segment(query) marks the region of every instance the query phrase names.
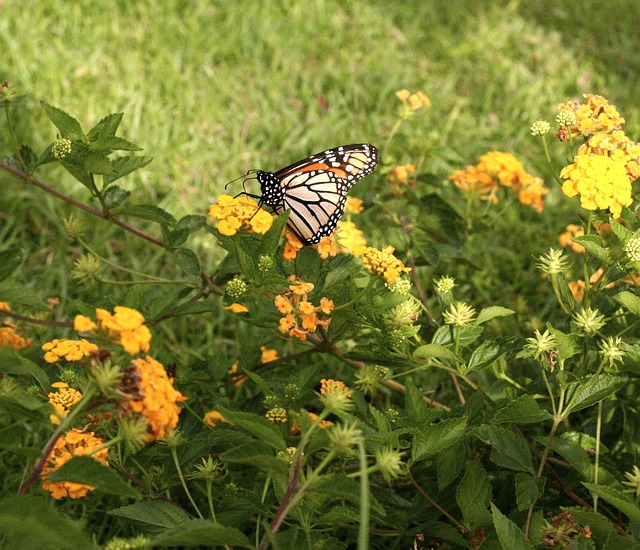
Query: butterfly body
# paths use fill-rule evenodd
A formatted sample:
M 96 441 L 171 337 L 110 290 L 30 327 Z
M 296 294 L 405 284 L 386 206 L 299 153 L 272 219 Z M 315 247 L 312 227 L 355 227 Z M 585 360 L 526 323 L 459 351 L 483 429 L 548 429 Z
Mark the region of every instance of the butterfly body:
M 373 171 L 378 162 L 378 152 L 374 146 L 367 144 L 352 144 L 329 149 L 292 164 L 275 172 L 257 171 L 256 176 L 261 187 L 260 201 L 269 206 L 278 214 L 290 209 L 288 225 L 304 244 L 316 244 L 324 237 L 333 234 L 337 224 L 343 213 L 346 202 L 347 193 L 356 182 Z

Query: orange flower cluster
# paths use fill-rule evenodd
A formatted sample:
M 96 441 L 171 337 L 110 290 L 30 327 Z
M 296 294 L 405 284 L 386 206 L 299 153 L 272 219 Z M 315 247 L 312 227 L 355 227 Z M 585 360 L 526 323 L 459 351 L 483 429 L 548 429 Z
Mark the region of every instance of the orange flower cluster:
M 208 214 L 212 218 L 218 221 L 216 226 L 220 233 L 227 236 L 233 236 L 239 231 L 263 234 L 269 230 L 273 222 L 273 216 L 266 211 L 261 209 L 258 204 L 252 198 L 244 196 L 240 197 L 233 197 L 229 195 L 222 195 L 217 198 L 217 203 L 210 206 Z
M 584 247 L 577 243 L 573 242 L 573 237 L 580 236 L 584 236 L 584 227 L 574 224 L 570 224 L 566 226 L 566 231 L 558 236 L 558 241 L 560 246 L 564 247 L 568 246 L 575 252 L 580 254 L 584 253 Z
M 294 417 L 290 430 L 291 435 L 297 435 L 301 430 Z M 319 422 L 318 427 L 322 429 L 335 425 L 332 421 L 327 420 L 323 420 Z M 307 412 L 308 416 L 312 423 L 316 421 L 319 415 L 311 412 Z
M 115 306 L 113 315 L 103 309 L 96 309 L 97 323 L 85 315 L 77 315 L 74 319 L 74 329 L 78 332 L 92 333 L 97 336 L 105 336 L 119 345 L 129 354 L 134 355 L 142 351 L 146 352 L 150 350 L 151 333 L 148 328 L 144 325 L 145 319 L 138 311 L 122 306 Z
M 519 201 L 523 204 L 530 205 L 538 212 L 543 211 L 543 197 L 550 192 L 544 185 L 543 180 L 527 173 L 522 164 L 513 155 L 504 152 L 492 151 L 481 156 L 477 165 L 469 165 L 463 170 L 454 171 L 449 178 L 460 189 L 478 194 L 484 200 L 489 200 L 494 204 L 498 203 L 497 193 L 500 186 L 511 188 L 513 192 L 517 193 Z
M 274 302 L 276 307 L 283 317 L 279 322 L 279 331 L 304 341 L 309 333 L 315 332 L 319 325 L 326 329 L 329 325 L 332 318 L 320 318 L 319 313 L 328 315 L 334 310 L 334 302 L 324 297 L 320 300 L 320 306 L 314 306 L 306 297 L 314 288 L 314 284 L 304 282 L 291 275 L 290 280 L 294 281 L 285 292 L 276 296 Z
M 103 440 L 92 432 L 85 432 L 79 429 L 72 429 L 65 435 L 58 438 L 49 456 L 41 474 L 43 488 L 51 493 L 54 498 L 58 500 L 64 497 L 81 498 L 96 487 L 70 482 L 51 482 L 46 479 L 47 474 L 57 469 L 67 462 L 74 456 L 85 456 L 90 454 L 92 458 L 104 465 L 107 464 L 108 449 L 96 450 L 103 445 Z
M 44 356 L 45 361 L 49 363 L 54 363 L 63 358 L 67 361 L 77 361 L 90 354 L 98 350 L 98 346 L 83 339 L 79 340 L 61 339 L 55 339 L 42 345 L 42 349 L 47 352 Z
M 56 388 L 57 392 L 49 392 L 48 397 L 49 401 L 55 409 L 55 414 L 50 415 L 50 421 L 55 425 L 59 425 L 62 419 L 66 417 L 73 406 L 82 399 L 82 395 L 78 390 L 71 388 L 65 382 L 57 382 L 52 384 L 52 387 Z
M 4 326 L 0 326 L 0 346 L 9 346 L 17 350 L 21 349 L 28 346 L 33 343 L 33 338 L 26 339 L 16 333 L 14 325 L 8 321 L 4 321 Z M 11 308 L 8 302 L 0 302 L 0 311 L 11 311 Z
M 233 426 L 234 424 L 226 419 L 219 411 L 210 411 L 205 414 L 203 420 L 204 423 L 213 428 L 220 422 L 228 423 Z
M 408 272 L 412 269 L 405 267 L 403 263 L 393 255 L 395 249 L 390 245 L 381 250 L 371 247 L 366 247 L 361 255 L 365 269 L 370 273 L 382 276 L 391 285 L 395 284 L 401 273 Z
M 416 169 L 415 165 L 411 164 L 404 165 L 395 167 L 391 172 L 389 177 L 391 190 L 391 194 L 394 196 L 400 196 L 405 194 L 407 188 L 416 188 L 416 180 L 409 177 L 411 174 L 415 173 Z
M 324 397 L 339 395 L 340 396 L 351 397 L 351 392 L 347 386 L 343 382 L 331 379 L 321 379 L 321 387 L 320 394 Z
M 401 101 L 404 109 L 408 111 L 415 111 L 420 109 L 423 107 L 430 107 L 432 104 L 429 98 L 424 93 L 420 91 L 413 93 L 403 88 L 395 93 L 396 97 Z
M 137 370 L 139 377 L 139 387 L 142 399 L 130 399 L 129 404 L 130 408 L 144 417 L 148 425 L 148 440 L 152 441 L 165 438 L 177 424 L 180 411 L 177 403 L 187 400 L 173 385 L 173 379 L 169 378 L 163 365 L 148 355 L 145 359 L 133 359 L 132 364 Z
M 592 94 L 584 94 L 586 102 L 577 101 L 570 98 L 565 102 L 558 105 L 558 110 L 561 114 L 564 111 L 574 111 L 576 123 L 568 127 L 561 127 L 558 133 L 558 137 L 563 141 L 567 140 L 569 136 L 575 137 L 579 135 L 587 136 L 601 132 L 609 133 L 620 128 L 625 121 L 620 115 L 616 107 L 610 104 L 607 99 L 600 95 Z

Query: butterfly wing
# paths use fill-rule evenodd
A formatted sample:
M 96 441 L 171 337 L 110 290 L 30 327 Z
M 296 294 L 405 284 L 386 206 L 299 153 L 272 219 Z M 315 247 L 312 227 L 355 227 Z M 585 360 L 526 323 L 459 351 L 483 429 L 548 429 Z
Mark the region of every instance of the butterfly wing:
M 347 193 L 356 182 L 373 171 L 378 161 L 378 152 L 374 146 L 367 144 L 355 144 L 337 147 L 318 153 L 284 168 L 274 174 L 279 182 L 284 192 L 282 201 L 273 208 L 279 214 L 288 209 L 290 210 L 288 225 L 305 244 L 316 244 L 324 237 L 332 234 L 344 211 Z

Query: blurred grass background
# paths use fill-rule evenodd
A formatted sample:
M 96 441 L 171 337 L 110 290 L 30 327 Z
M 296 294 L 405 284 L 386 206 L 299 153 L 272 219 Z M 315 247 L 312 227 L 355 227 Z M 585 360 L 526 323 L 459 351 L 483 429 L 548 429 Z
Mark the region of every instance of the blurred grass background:
M 382 147 L 383 161 L 402 164 L 411 161 L 443 182 L 451 171 L 473 162 L 488 149 L 513 152 L 529 171 L 553 185 L 539 142 L 529 135 L 530 122 L 542 118 L 552 121 L 557 103 L 590 91 L 606 96 L 628 120 L 625 129 L 632 139 L 640 139 L 640 57 L 637 52 L 640 23 L 636 0 L 567 0 L 560 3 L 550 0 L 479 2 L 469 0 L 389 2 L 385 0 L 286 0 L 193 2 L 174 0 L 41 2 L 37 0 L 6 0 L 0 3 L 0 79 L 9 81 L 27 98 L 15 111 L 23 141 L 35 145 L 37 153 L 55 139 L 55 130 L 38 104 L 42 99 L 78 117 L 87 130 L 107 113 L 123 111 L 125 115 L 119 134 L 142 147 L 155 162 L 118 183 L 133 192 L 132 202 L 156 204 L 177 216 L 204 213 L 226 182 L 252 168 L 273 170 L 325 148 L 364 140 Z M 30 265 L 50 268 L 38 271 L 25 265 L 23 277 L 35 287 L 54 289 L 64 300 L 69 288 L 69 243 L 60 221 L 72 208 L 26 185 L 3 183 L 0 192 L 0 233 L 7 247 L 14 241 L 26 248 Z M 527 228 L 546 228 L 550 234 L 505 234 L 504 242 L 495 244 L 501 264 L 485 300 L 489 303 L 503 294 L 504 277 L 519 280 L 523 245 L 531 247 L 530 257 L 553 244 L 557 233 L 574 220 L 546 212 Z M 91 220 L 97 230 L 93 238 L 100 251 L 133 269 L 145 269 L 164 254 L 104 223 Z M 397 89 L 426 92 L 434 105 L 408 124 L 388 148 L 385 143 L 397 118 Z M 50 164 L 39 171 L 39 176 L 87 201 L 89 193 L 60 169 Z M 211 269 L 220 258 L 213 239 L 201 231 L 190 243 L 204 252 L 205 269 Z M 386 183 L 380 169 L 355 190 L 355 195 L 371 200 Z M 9 151 L 5 122 L 0 125 L 3 151 Z M 471 283 L 480 290 L 486 279 Z

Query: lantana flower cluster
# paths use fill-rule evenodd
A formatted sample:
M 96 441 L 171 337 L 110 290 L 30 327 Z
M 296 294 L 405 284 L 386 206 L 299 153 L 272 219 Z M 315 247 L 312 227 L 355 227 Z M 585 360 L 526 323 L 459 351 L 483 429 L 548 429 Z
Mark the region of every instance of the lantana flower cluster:
M 543 212 L 543 198 L 550 192 L 544 185 L 543 180 L 528 173 L 520 161 L 510 153 L 495 151 L 491 151 L 479 157 L 477 165 L 469 165 L 464 169 L 455 171 L 448 177 L 460 189 L 477 194 L 484 200 L 490 201 L 494 204 L 498 203 L 498 191 L 501 186 L 509 188 L 518 195 L 519 201 L 523 204 L 532 206 L 536 212 Z
M 18 350 L 22 349 L 33 343 L 33 339 L 29 338 L 25 338 L 16 332 L 15 325 L 8 321 L 4 321 L 4 323 L 0 324 L 0 346 L 8 346 Z M 0 311 L 11 311 L 10 303 L 5 302 L 0 302 Z
M 142 314 L 133 309 L 122 306 L 115 306 L 113 315 L 104 309 L 96 308 L 96 314 L 97 322 L 84 315 L 77 315 L 74 319 L 74 328 L 77 332 L 88 333 L 111 340 L 122 347 L 127 353 L 134 355 L 141 352 L 148 352 L 150 348 L 151 332 L 145 324 L 145 319 Z
M 586 102 L 578 102 L 571 99 L 557 107 L 561 113 L 571 110 L 575 115 L 575 125 L 560 128 L 558 135 L 561 140 L 578 134 L 589 138 L 580 148 L 572 163 L 561 170 L 560 177 L 565 180 L 562 187 L 564 194 L 570 197 L 579 195 L 581 206 L 587 210 L 608 209 L 613 217 L 619 218 L 623 208 L 632 205 L 632 184 L 640 175 L 640 145 L 628 138 L 621 128 L 624 121 L 615 106 L 611 105 L 604 97 L 592 94 L 585 94 Z
M 389 178 L 391 191 L 391 195 L 396 196 L 400 196 L 405 194 L 407 188 L 411 189 L 415 189 L 416 185 L 416 180 L 411 178 L 410 175 L 416 172 L 416 168 L 414 164 L 398 165 L 391 172 Z
M 300 280 L 293 277 L 289 277 L 293 282 L 285 292 L 276 296 L 274 302 L 277 309 L 283 316 L 279 322 L 279 331 L 303 341 L 307 339 L 308 334 L 315 332 L 319 325 L 326 329 L 331 322 L 331 318 L 322 316 L 331 314 L 334 308 L 334 302 L 325 297 L 321 298 L 320 306 L 314 306 L 308 299 L 308 295 L 313 289 L 315 285 Z
M 54 363 L 62 359 L 69 361 L 77 361 L 91 354 L 99 349 L 97 345 L 89 342 L 85 339 L 76 340 L 68 339 L 55 339 L 44 344 L 42 348 L 45 352 L 44 359 L 49 363 Z
M 233 197 L 229 195 L 222 195 L 218 197 L 217 202 L 209 207 L 209 216 L 217 221 L 216 227 L 220 233 L 226 236 L 232 236 L 239 232 L 252 232 L 260 234 L 264 234 L 270 229 L 273 222 L 273 216 L 261 208 L 256 201 L 247 196 Z

